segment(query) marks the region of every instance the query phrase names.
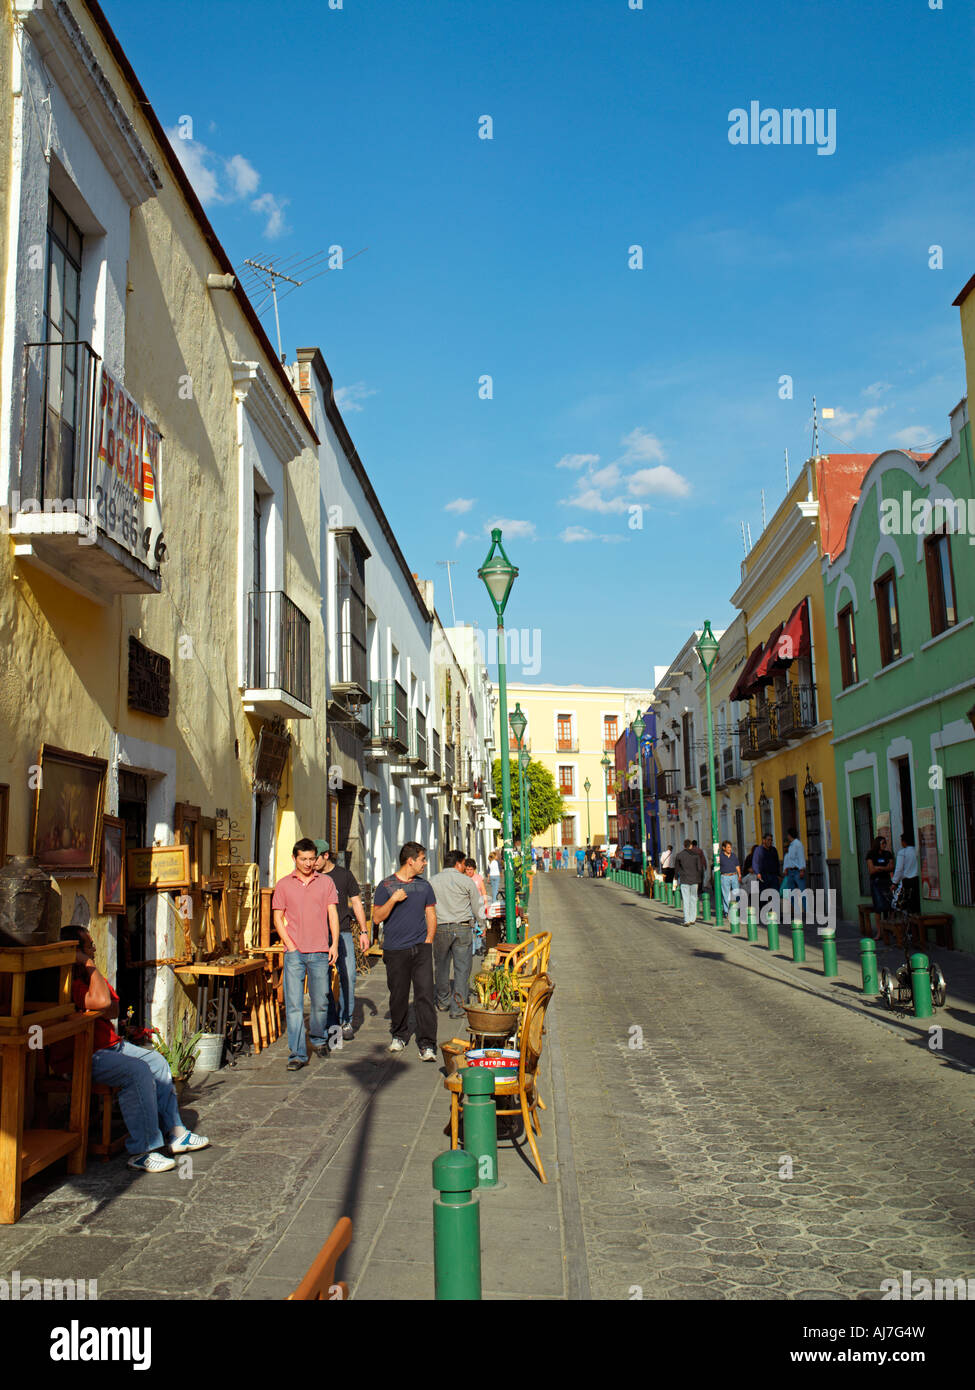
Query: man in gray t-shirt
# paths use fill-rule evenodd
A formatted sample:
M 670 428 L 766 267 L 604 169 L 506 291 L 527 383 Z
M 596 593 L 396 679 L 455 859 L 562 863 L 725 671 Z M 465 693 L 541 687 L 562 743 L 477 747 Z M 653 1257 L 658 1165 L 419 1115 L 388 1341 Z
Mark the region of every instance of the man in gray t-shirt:
M 442 1012 L 449 1011 L 452 1018 L 464 1017 L 462 1005 L 467 1001 L 473 952 L 473 934 L 475 921 L 484 926 L 486 922 L 482 898 L 473 881 L 466 873 L 464 851 L 452 850 L 444 856 L 444 869 L 428 881 L 436 899 L 437 927 L 433 945 L 436 1003 L 437 1009 Z M 450 980 L 451 962 L 453 966 L 453 987 Z
M 677 855 L 675 861 L 675 877 L 679 880 L 684 914 L 684 925 L 690 925 L 697 919 L 697 903 L 699 890 L 703 881 L 704 867 L 703 855 L 694 849 L 689 842 L 685 842 L 685 846 Z

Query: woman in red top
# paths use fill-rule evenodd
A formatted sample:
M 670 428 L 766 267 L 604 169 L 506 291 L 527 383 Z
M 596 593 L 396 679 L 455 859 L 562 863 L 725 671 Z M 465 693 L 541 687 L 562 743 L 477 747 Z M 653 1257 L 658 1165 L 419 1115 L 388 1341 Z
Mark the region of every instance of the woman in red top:
M 118 1012 L 118 996 L 94 965 L 95 947 L 86 928 L 71 926 L 62 928 L 61 939 L 76 941 L 77 950 L 72 991 L 76 1008 L 100 1013 L 94 1025 L 92 1080 L 119 1088 L 119 1108 L 129 1133 L 126 1145 L 129 1155 L 128 1166 L 144 1172 L 162 1172 L 175 1168 L 175 1160 L 160 1151 L 166 1146 L 176 1155 L 207 1148 L 209 1140 L 186 1129 L 181 1120 L 169 1065 L 158 1051 L 138 1047 L 121 1039 L 110 1021 Z

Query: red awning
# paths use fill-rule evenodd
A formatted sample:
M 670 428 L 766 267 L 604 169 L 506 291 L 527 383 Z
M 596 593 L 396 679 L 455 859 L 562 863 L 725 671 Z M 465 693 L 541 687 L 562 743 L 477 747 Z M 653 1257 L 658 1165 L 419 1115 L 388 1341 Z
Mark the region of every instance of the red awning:
M 751 679 L 752 693 L 760 686 L 770 683 L 774 678 L 773 664 L 778 654 L 777 645 L 785 624 L 780 623 L 767 640 L 764 647 L 761 659 L 756 666 Z
M 778 644 L 778 650 L 772 663 L 772 670 L 782 670 L 787 668 L 794 659 L 808 657 L 811 650 L 808 600 L 804 597 L 791 613 L 782 628 Z
M 748 699 L 751 693 L 751 683 L 754 670 L 764 653 L 764 644 L 759 644 L 751 653 L 736 683 L 729 696 L 730 700 L 742 701 Z

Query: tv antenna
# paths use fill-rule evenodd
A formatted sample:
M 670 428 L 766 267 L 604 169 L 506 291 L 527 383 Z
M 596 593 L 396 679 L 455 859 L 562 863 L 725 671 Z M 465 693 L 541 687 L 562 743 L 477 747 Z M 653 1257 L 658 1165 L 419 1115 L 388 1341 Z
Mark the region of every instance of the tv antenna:
M 456 619 L 454 607 L 454 599 L 452 589 L 451 572 L 450 574 L 451 566 L 459 562 L 455 560 L 448 560 L 444 561 L 436 561 L 437 564 L 446 568 L 447 570 L 448 586 L 451 604 L 452 622 L 452 626 L 456 626 Z
M 303 282 L 289 276 L 269 265 L 262 264 L 252 259 L 245 259 L 244 263 L 258 272 L 258 276 L 270 291 L 273 299 L 277 337 L 279 359 L 284 362 L 284 355 L 282 351 L 276 282 L 280 279 L 300 288 Z

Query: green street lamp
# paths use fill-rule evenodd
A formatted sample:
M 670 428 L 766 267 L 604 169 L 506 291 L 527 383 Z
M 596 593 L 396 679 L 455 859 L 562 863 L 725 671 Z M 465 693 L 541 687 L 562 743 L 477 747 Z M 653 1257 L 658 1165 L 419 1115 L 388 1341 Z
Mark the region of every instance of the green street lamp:
M 606 753 L 600 763 L 604 771 L 604 790 L 606 829 L 605 847 L 607 854 L 610 840 L 609 833 L 608 792 L 609 771 L 613 764 Z
M 519 766 L 520 796 L 519 803 L 522 849 L 522 908 L 527 906 L 529 895 L 528 874 L 531 864 L 531 845 L 530 816 L 528 804 L 528 785 L 527 771 L 532 757 L 527 749 L 521 749 L 518 760 Z
M 521 905 L 525 907 L 527 891 L 525 869 L 526 833 L 524 774 L 530 756 L 523 747 L 524 735 L 528 720 L 517 701 L 515 709 L 509 716 L 508 722 L 514 735 L 518 752 L 517 762 L 518 770 L 520 835 L 522 847 L 521 859 L 522 863 L 522 882 Z
M 501 543 L 501 529 L 495 528 L 491 532 L 492 545 L 484 562 L 478 572 L 488 591 L 496 614 L 498 637 L 498 680 L 500 727 L 503 732 L 508 725 L 504 630 L 503 615 L 513 583 L 519 570 L 511 564 Z M 510 769 L 508 750 L 502 749 L 501 767 L 502 789 L 502 819 L 505 913 L 505 939 L 508 944 L 515 944 L 517 939 L 514 876 L 512 853 L 512 819 Z
M 643 773 L 642 762 L 642 738 L 645 728 L 645 724 L 640 711 L 638 709 L 636 717 L 631 726 L 637 740 L 639 780 L 640 818 L 642 870 L 645 879 L 647 870 L 646 833 L 644 807 Z
M 723 909 L 720 876 L 720 847 L 718 837 L 718 815 L 716 795 L 716 782 L 714 760 L 714 738 L 711 693 L 711 671 L 718 657 L 719 642 L 712 632 L 710 622 L 706 619 L 701 636 L 694 647 L 705 673 L 708 741 L 708 763 L 710 795 L 713 862 L 713 889 L 715 901 L 715 922 L 718 927 L 722 925 Z
M 591 783 L 587 777 L 583 785 L 586 793 L 587 809 L 587 844 L 591 844 L 591 830 L 590 807 L 589 795 L 591 788 Z

